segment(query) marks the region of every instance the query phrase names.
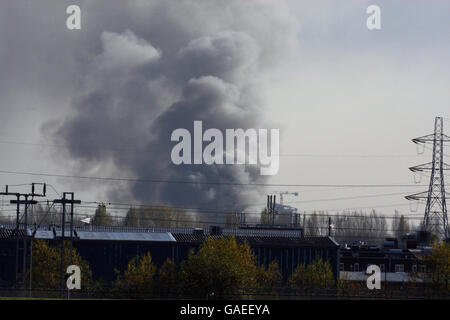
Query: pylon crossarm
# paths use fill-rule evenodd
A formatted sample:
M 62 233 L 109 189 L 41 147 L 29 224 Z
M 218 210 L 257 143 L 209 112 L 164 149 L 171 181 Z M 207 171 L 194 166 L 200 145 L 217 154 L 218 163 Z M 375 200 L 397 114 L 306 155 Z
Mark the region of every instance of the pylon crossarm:
M 431 134 L 412 139 L 412 142 L 417 143 L 415 144 L 421 143 L 434 142 L 436 138 L 435 135 L 436 134 Z M 444 134 L 442 134 L 442 141 L 445 142 L 450 142 L 450 137 Z
M 433 142 L 435 140 L 435 136 L 434 134 L 430 134 L 428 135 L 412 139 L 412 142 L 416 144 L 420 143 Z
M 420 192 L 422 193 L 418 193 L 406 196 L 404 197 L 408 200 L 414 200 L 427 199 L 428 197 L 428 192 Z
M 404 197 L 408 200 L 413 200 L 428 199 L 429 197 L 432 199 L 441 199 L 442 197 L 442 193 L 440 192 L 436 193 L 438 194 L 433 193 L 430 195 L 428 191 L 423 191 L 425 192 L 422 192 L 406 196 Z M 445 197 L 450 197 L 450 193 L 446 192 L 445 193 Z
M 429 192 L 423 192 L 415 194 L 405 196 L 405 199 L 410 200 L 414 200 L 429 199 L 427 198 L 434 199 L 442 199 L 442 194 L 440 193 L 437 195 L 433 196 L 429 196 L 428 193 Z M 450 193 L 446 192 L 445 193 L 445 197 L 446 199 L 450 199 Z
M 426 170 L 432 170 L 433 168 L 433 163 L 430 162 L 430 163 L 423 164 L 415 166 L 408 168 L 413 172 L 418 172 Z
M 431 162 L 429 163 L 423 164 L 415 166 L 408 168 L 413 172 L 419 172 L 429 170 L 433 170 L 433 163 Z M 446 164 L 447 163 L 442 163 L 442 170 L 450 170 L 450 165 Z

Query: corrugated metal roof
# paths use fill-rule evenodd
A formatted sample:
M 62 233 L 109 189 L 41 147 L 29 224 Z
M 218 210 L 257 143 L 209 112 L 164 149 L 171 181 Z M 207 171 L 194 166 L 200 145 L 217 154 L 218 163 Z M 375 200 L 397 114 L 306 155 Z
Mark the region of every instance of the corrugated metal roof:
M 195 234 L 189 229 L 182 229 L 172 228 L 171 233 L 169 230 L 165 231 L 159 230 L 142 232 L 95 231 L 81 230 L 77 228 L 76 235 L 79 240 L 106 241 L 134 241 L 138 242 L 142 241 L 147 242 L 176 242 L 201 244 L 208 235 L 216 239 L 222 235 L 211 235 L 206 232 L 203 234 Z M 291 246 L 305 246 L 328 247 L 334 247 L 339 245 L 331 237 L 301 237 L 299 230 L 275 230 L 255 229 L 251 230 L 247 229 L 222 229 L 223 235 L 227 237 L 234 235 L 239 242 L 247 241 L 250 245 Z M 61 229 L 55 231 L 42 228 L 37 230 L 35 234 L 35 239 L 43 239 L 52 240 L 61 236 Z M 10 237 L 12 229 L 1 229 L 7 230 L 0 234 L 0 238 Z M 70 237 L 69 230 L 65 230 L 65 237 Z M 25 232 L 21 229 L 22 235 Z
M 20 229 L 16 231 L 14 230 L 16 229 L 11 229 L 1 228 L 0 231 L 0 239 L 7 239 L 19 237 L 21 238 L 26 236 L 26 232 L 24 229 Z M 30 233 L 30 230 L 27 231 Z
M 37 230 L 35 234 L 35 238 L 38 239 L 52 239 L 54 238 L 53 231 L 43 230 Z
M 301 230 L 288 230 L 266 229 L 222 229 L 222 234 L 226 235 L 245 236 L 251 236 L 274 237 L 294 237 L 298 238 L 302 236 Z
M 100 240 L 107 241 L 107 240 L 114 241 L 141 241 L 164 242 L 176 242 L 175 238 L 168 232 L 164 233 L 142 232 L 139 233 L 135 232 L 98 232 L 80 231 L 77 233 L 80 240 Z
M 77 231 L 76 234 L 79 240 L 118 241 L 141 241 L 164 242 L 176 242 L 175 238 L 169 233 L 139 232 L 105 232 L 83 231 Z M 40 239 L 54 239 L 54 235 L 53 231 L 43 230 L 36 231 L 35 238 Z M 61 237 L 61 231 L 56 231 L 56 237 Z M 70 236 L 70 232 L 65 230 L 65 236 L 68 237 Z
M 241 236 L 237 235 L 239 236 L 235 236 L 238 242 L 242 242 L 247 241 L 251 245 L 260 245 L 283 246 L 293 246 L 297 247 L 302 246 L 330 247 L 336 247 L 338 246 L 333 240 L 328 237 L 310 237 L 306 238 L 296 237 L 286 237 L 264 236 L 251 235 Z M 186 233 L 172 233 L 177 242 L 188 243 L 192 243 L 199 244 L 203 242 L 208 235 L 184 234 Z M 215 239 L 222 237 L 219 235 L 209 235 L 211 237 Z M 230 235 L 222 235 L 226 237 L 230 237 Z
M 56 234 L 57 239 L 59 237 L 61 237 L 62 232 L 60 231 L 56 231 L 54 235 L 54 233 L 53 230 L 36 230 L 35 235 L 34 237 L 37 239 L 54 239 Z M 65 237 L 70 237 L 70 230 L 65 230 L 64 235 L 65 233 Z M 73 236 L 75 237 L 75 233 Z

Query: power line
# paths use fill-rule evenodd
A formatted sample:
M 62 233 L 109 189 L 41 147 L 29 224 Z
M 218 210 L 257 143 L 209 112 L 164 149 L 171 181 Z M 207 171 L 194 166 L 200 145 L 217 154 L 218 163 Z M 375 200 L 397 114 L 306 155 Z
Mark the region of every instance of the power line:
M 361 218 L 400 219 L 400 216 L 387 216 L 383 215 L 375 216 L 371 213 L 367 214 L 362 214 L 356 213 L 352 215 L 348 214 L 330 214 L 322 212 L 318 212 L 317 216 L 336 217 Z M 176 212 L 179 216 L 180 214 L 191 215 L 197 213 L 209 214 L 213 214 L 217 217 L 218 216 L 224 216 L 228 215 L 234 212 L 230 211 L 211 210 L 203 209 L 198 212 L 182 212 L 182 210 L 188 210 L 190 209 L 177 207 L 179 208 L 170 207 L 170 209 L 176 209 L 180 211 Z M 165 206 L 160 205 L 152 206 L 143 207 L 145 213 L 145 209 L 149 210 L 150 213 L 155 214 L 164 214 L 167 212 L 163 210 L 169 208 Z M 119 207 L 114 207 L 107 206 L 106 209 L 109 210 L 127 210 L 127 208 Z M 81 205 L 77 208 L 82 208 L 97 209 L 98 206 Z M 253 215 L 257 215 L 262 212 L 243 212 L 246 214 Z M 307 213 L 298 213 L 298 215 L 314 216 L 314 213 L 307 214 Z M 421 219 L 421 217 L 411 217 L 414 215 L 404 216 L 406 218 Z M 112 217 L 124 218 L 121 216 L 117 216 L 109 215 Z M 137 209 L 142 208 L 138 206 Z
M 106 201 L 83 201 L 83 203 L 90 204 L 108 204 L 108 209 L 125 211 L 130 207 L 150 207 L 154 209 L 159 208 L 167 208 L 169 207 L 175 210 L 189 210 L 194 211 L 197 213 L 212 213 L 216 214 L 221 213 L 227 214 L 231 212 L 236 212 L 237 208 L 208 208 L 190 207 L 182 206 L 162 205 L 160 201 L 158 204 L 151 204 L 133 203 L 129 202 L 125 203 L 117 203 Z M 368 209 L 372 209 L 390 207 L 398 207 L 409 206 L 408 204 L 400 203 L 395 204 L 377 205 L 362 207 L 355 207 L 351 208 L 347 207 L 343 208 L 337 208 L 319 209 L 304 211 L 304 213 L 309 212 L 338 211 L 344 211 Z M 404 193 L 392 193 L 390 194 L 376 194 L 360 196 L 328 199 L 319 199 L 311 200 L 311 202 L 342 200 L 352 198 L 357 198 L 355 199 L 370 197 L 378 197 L 396 195 Z M 243 211 L 247 214 L 254 215 L 260 214 L 260 212 Z M 81 208 L 96 208 L 98 207 L 81 206 Z M 7 209 L 3 212 L 10 211 L 14 211 L 14 209 Z M 254 204 L 247 204 L 247 206 L 257 206 Z M 38 202 L 43 203 L 48 202 L 45 200 Z M 5 205 L 10 207 L 10 204 Z
M 189 207 L 155 204 L 122 203 L 114 203 L 102 201 L 82 201 L 82 203 L 89 204 L 103 204 L 107 206 L 108 210 L 116 210 L 125 211 L 132 207 L 137 208 L 141 208 L 146 207 L 150 209 L 162 209 L 169 208 L 175 210 L 184 210 L 193 211 L 197 213 L 215 213 L 213 214 L 221 213 L 228 214 L 231 212 L 236 212 L 236 208 L 209 208 Z M 409 204 L 399 203 L 394 204 L 376 205 L 371 206 L 359 207 L 352 207 L 334 208 L 322 209 L 306 210 L 302 211 L 302 214 L 306 214 L 308 212 L 314 213 L 319 212 L 321 213 L 331 211 L 340 211 L 344 212 L 349 211 L 353 211 L 367 209 L 371 209 L 391 207 L 402 207 L 409 206 Z M 259 211 L 243 211 L 244 213 L 252 215 L 256 215 L 262 213 Z M 80 208 L 86 208 L 95 209 L 99 207 L 95 206 L 90 206 L 85 205 L 76 207 Z M 13 211 L 16 209 L 4 209 L 3 212 L 9 211 Z M 40 203 L 44 203 L 48 201 L 44 200 L 42 201 L 37 201 Z M 9 203 L 7 206 L 11 206 Z
M 61 197 L 61 193 L 57 191 L 55 187 L 51 184 L 47 183 L 48 187 L 49 185 L 53 191 L 60 197 Z
M 417 158 L 418 156 L 423 157 L 426 155 L 406 154 L 308 154 L 296 153 L 292 153 L 290 154 L 281 154 L 278 156 L 283 157 L 300 157 L 323 158 Z
M 128 219 L 132 221 L 134 220 L 145 221 L 153 221 L 177 223 L 187 223 L 219 225 L 226 225 L 230 223 L 224 222 L 220 222 L 216 220 L 185 220 L 179 219 L 175 220 L 166 218 L 158 217 L 129 217 Z M 398 231 L 391 229 L 377 229 L 366 227 L 359 228 L 353 227 L 340 227 L 339 226 L 332 228 L 335 230 L 345 230 L 364 231 L 362 230 L 369 231 L 383 231 L 387 232 L 392 231 Z M 124 220 L 125 218 L 120 216 L 116 216 L 110 215 L 109 217 L 113 220 Z M 327 229 L 329 226 L 314 226 L 312 227 L 307 227 L 310 229 Z M 74 216 L 82 217 L 85 215 L 77 214 L 75 212 Z M 371 218 L 369 217 L 354 217 L 357 218 Z
M 371 198 L 374 197 L 381 197 L 399 195 L 403 195 L 406 193 L 402 192 L 402 193 L 377 194 L 366 195 L 350 197 L 332 198 L 318 199 L 301 201 L 297 201 L 289 202 L 289 204 L 298 203 L 323 202 L 328 201 L 346 200 L 353 199 Z M 102 203 L 112 205 L 118 205 L 130 207 L 143 206 L 156 206 L 153 204 L 147 204 L 125 203 L 116 203 L 108 201 L 99 202 L 97 201 L 84 201 L 84 203 L 91 203 L 100 204 Z M 173 208 L 177 208 L 189 210 L 222 210 L 235 211 L 236 208 L 231 209 L 231 208 L 227 209 L 221 208 L 204 208 L 192 207 L 190 208 L 184 207 L 170 206 Z M 257 206 L 259 205 L 264 206 L 264 203 L 258 204 L 253 203 L 251 204 L 243 204 L 240 206 Z M 157 206 L 161 206 L 159 203 Z
M 135 203 L 119 203 L 103 201 L 82 201 L 82 204 L 90 204 L 105 205 L 110 210 L 117 210 L 124 211 L 130 208 L 150 209 L 155 210 L 160 209 L 162 214 L 164 210 L 170 209 L 173 210 L 185 210 L 197 213 L 228 214 L 231 212 L 236 212 L 236 208 L 204 208 L 194 207 L 176 206 L 160 204 L 153 204 L 145 203 L 147 204 Z M 392 207 L 407 206 L 407 204 L 391 204 L 370 206 L 366 207 L 325 209 L 309 211 L 304 211 L 300 214 L 306 214 L 306 212 L 318 212 L 323 215 L 325 211 L 341 211 L 345 212 L 350 210 L 363 209 L 371 209 L 383 207 Z M 99 207 L 97 206 L 82 205 L 77 208 L 86 208 L 95 209 Z M 252 215 L 253 214 L 259 214 L 262 212 L 243 211 L 244 213 Z M 37 203 L 48 203 L 48 200 L 41 200 Z M 6 209 L 5 211 L 14 211 L 14 209 Z M 349 216 L 353 217 L 353 215 L 345 215 L 341 214 L 340 216 Z M 387 218 L 392 218 L 394 217 L 383 216 Z M 7 206 L 12 206 L 11 204 L 7 204 Z M 359 213 L 357 216 L 362 217 Z
M 283 157 L 302 157 L 325 158 L 403 158 L 407 158 L 418 157 L 414 154 L 322 154 L 300 153 L 284 153 L 282 154 L 278 154 L 278 156 Z M 38 143 L 27 142 L 21 141 L 5 140 L 1 140 L 0 144 L 21 145 L 42 147 L 63 148 L 67 146 L 60 144 Z M 156 150 L 150 150 L 134 148 L 124 147 L 109 147 L 113 150 L 123 151 L 146 153 L 154 153 Z
M 407 194 L 404 192 L 400 192 L 402 193 L 397 193 L 377 194 L 368 195 L 354 196 L 349 197 L 331 198 L 320 199 L 308 200 L 302 200 L 298 201 L 286 202 L 284 202 L 288 204 L 303 203 L 321 202 L 330 201 L 351 200 L 356 199 L 370 198 L 377 197 L 394 196 L 399 195 L 403 195 Z
M 405 191 L 400 193 L 375 194 L 348 197 L 332 198 L 327 198 L 308 200 L 285 202 L 287 204 L 304 203 L 319 202 L 332 201 L 345 200 L 360 199 L 367 198 L 371 198 L 376 197 L 374 198 L 382 197 L 400 195 L 405 195 Z M 86 203 L 92 203 L 101 204 L 101 203 L 113 205 L 121 205 L 130 207 L 131 206 L 144 206 L 147 204 L 141 204 L 129 202 L 123 203 L 125 202 L 118 203 L 112 202 L 107 200 L 105 201 L 83 201 Z M 241 207 L 248 206 L 246 207 L 253 206 L 264 206 L 264 203 L 248 203 L 244 204 L 240 204 Z M 184 209 L 197 210 L 203 209 L 196 207 L 192 208 L 180 207 Z M 208 210 L 216 210 L 221 208 L 213 208 L 215 209 L 208 208 Z M 149 204 L 149 206 L 153 206 L 156 204 Z M 227 210 L 236 210 L 235 208 Z M 159 203 L 159 204 L 163 201 L 160 201 Z
M 394 184 L 281 184 L 259 183 L 245 183 L 223 182 L 207 182 L 179 180 L 156 179 L 124 178 L 90 176 L 67 175 L 63 174 L 40 173 L 32 172 L 14 171 L 0 170 L 0 173 L 7 174 L 51 177 L 66 178 L 91 180 L 114 181 L 145 183 L 160 183 L 183 184 L 206 185 L 218 185 L 260 187 L 347 187 L 352 188 L 395 187 L 402 187 L 400 188 L 411 187 L 425 186 L 427 185 Z

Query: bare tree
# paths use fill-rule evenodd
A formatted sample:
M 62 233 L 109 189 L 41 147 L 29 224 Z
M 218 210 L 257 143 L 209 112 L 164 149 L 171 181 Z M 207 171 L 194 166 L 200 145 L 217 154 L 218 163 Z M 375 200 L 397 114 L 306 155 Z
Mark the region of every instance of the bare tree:
M 408 220 L 406 219 L 404 215 L 400 215 L 398 211 L 396 209 L 395 213 L 394 218 L 392 222 L 392 230 L 393 236 L 397 238 L 401 238 L 411 231 L 411 227 Z
M 360 240 L 375 243 L 381 242 L 387 235 L 387 220 L 382 214 L 378 214 L 374 209 L 370 213 L 358 212 L 354 211 L 350 212 L 343 212 L 340 214 L 330 215 L 325 212 L 315 212 L 305 221 L 305 235 L 324 236 L 328 234 L 329 224 L 329 218 L 331 218 L 332 227 L 332 231 L 331 235 L 338 239 L 341 242 L 346 242 L 350 243 Z

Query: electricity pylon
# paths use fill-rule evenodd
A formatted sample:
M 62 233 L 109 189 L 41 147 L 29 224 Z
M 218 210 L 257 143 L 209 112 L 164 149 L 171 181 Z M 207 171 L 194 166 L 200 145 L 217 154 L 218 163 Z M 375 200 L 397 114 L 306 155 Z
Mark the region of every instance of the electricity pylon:
M 445 170 L 450 170 L 450 166 L 443 161 L 444 151 L 444 142 L 450 142 L 450 137 L 443 133 L 443 119 L 440 117 L 436 117 L 434 134 L 427 135 L 422 137 L 416 138 L 412 140 L 415 144 L 433 143 L 433 155 L 432 162 L 416 166 L 409 168 L 413 172 L 417 172 L 430 171 L 431 173 L 428 191 L 406 196 L 407 200 L 416 200 L 427 199 L 423 223 L 424 230 L 430 231 L 447 238 L 449 238 L 446 199 L 449 194 L 445 192 L 444 173 Z

